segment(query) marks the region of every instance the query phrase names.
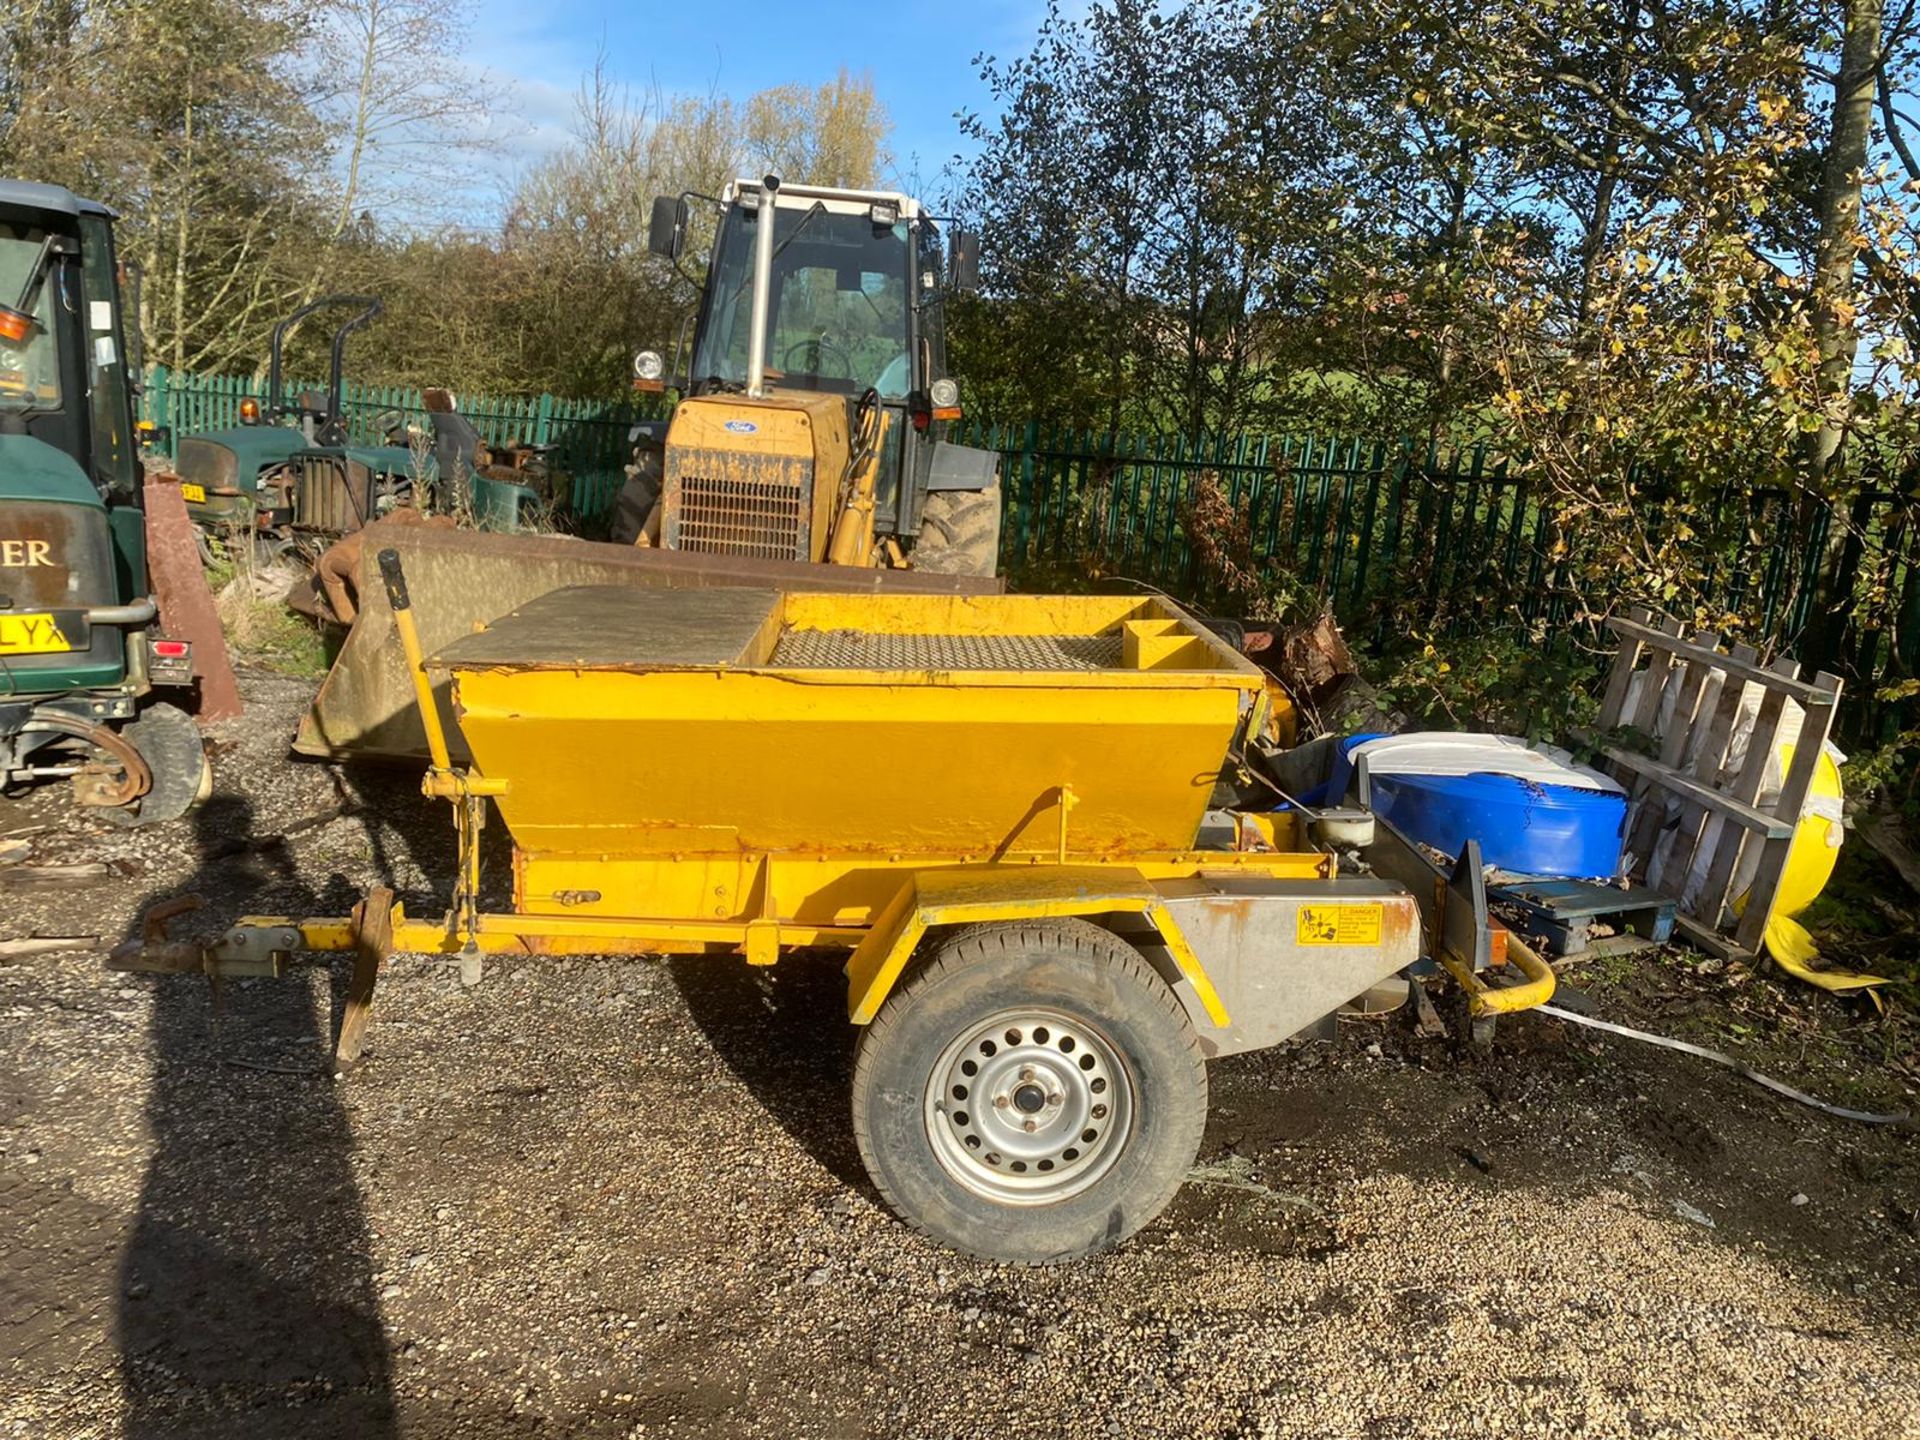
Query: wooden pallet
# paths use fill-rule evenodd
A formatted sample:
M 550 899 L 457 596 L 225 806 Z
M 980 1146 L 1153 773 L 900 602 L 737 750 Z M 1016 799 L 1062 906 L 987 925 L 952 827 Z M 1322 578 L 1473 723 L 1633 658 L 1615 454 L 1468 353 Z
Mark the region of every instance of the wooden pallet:
M 1528 879 L 1490 885 L 1489 902 L 1510 904 L 1520 915 L 1516 928 L 1544 939 L 1548 952 L 1557 957 L 1582 954 L 1590 947 L 1594 925 L 1603 924 L 1617 933 L 1630 933 L 1656 945 L 1670 938 L 1676 923 L 1676 900 L 1642 886 L 1621 887 L 1571 879 Z
M 1740 643 L 1722 651 L 1719 634 L 1702 631 L 1687 640 L 1680 622 L 1637 608 L 1606 623 L 1621 641 L 1598 717 L 1601 737 L 1625 727 L 1651 742 L 1651 753 L 1609 742 L 1599 746 L 1608 765 L 1631 792 L 1627 846 L 1635 874 L 1648 889 L 1678 901 L 1677 927 L 1691 941 L 1723 957 L 1748 957 L 1758 952 L 1842 688 L 1840 679 L 1823 671 L 1808 683 L 1790 658 L 1763 664 L 1754 648 Z M 1778 800 L 1764 811 L 1756 803 L 1788 699 L 1798 703 L 1805 717 Z M 1757 715 L 1738 769 L 1730 764 L 1729 750 L 1744 688 L 1761 687 Z M 1747 903 L 1738 918 L 1731 914 L 1731 885 L 1744 850 L 1760 847 Z M 1703 886 L 1689 895 L 1689 878 L 1699 854 L 1713 850 Z M 1649 865 L 1665 829 L 1676 830 L 1671 850 Z M 1628 703 L 1635 673 L 1646 676 L 1629 712 Z M 1669 796 L 1680 800 L 1677 818 L 1670 816 Z

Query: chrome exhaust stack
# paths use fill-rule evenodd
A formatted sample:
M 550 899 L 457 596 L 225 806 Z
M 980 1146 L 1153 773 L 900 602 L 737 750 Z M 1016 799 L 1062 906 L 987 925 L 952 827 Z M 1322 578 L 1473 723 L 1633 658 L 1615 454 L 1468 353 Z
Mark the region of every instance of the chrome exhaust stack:
M 760 399 L 766 392 L 766 368 L 770 318 L 770 297 L 777 198 L 781 183 L 779 175 L 769 173 L 762 179 L 757 210 L 747 384 L 747 395 Z

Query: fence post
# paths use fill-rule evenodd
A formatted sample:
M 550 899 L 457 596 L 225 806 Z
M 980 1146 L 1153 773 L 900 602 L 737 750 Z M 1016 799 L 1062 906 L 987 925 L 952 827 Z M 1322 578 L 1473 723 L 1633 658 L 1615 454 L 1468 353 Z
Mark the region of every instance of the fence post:
M 1013 559 L 1017 566 L 1026 563 L 1030 513 L 1033 505 L 1034 459 L 1038 444 L 1039 430 L 1037 421 L 1029 421 L 1025 429 L 1022 445 L 1020 502 Z
M 172 402 L 169 371 L 164 366 L 157 365 L 150 367 L 147 383 L 143 388 L 143 406 L 148 420 L 156 426 L 168 431 L 167 451 L 170 456 L 175 454 L 172 432 Z
M 1365 603 L 1369 563 L 1375 548 L 1374 533 L 1382 476 L 1386 462 L 1385 444 L 1375 443 L 1368 461 L 1366 498 L 1360 523 L 1355 557 L 1354 576 L 1349 598 L 1350 613 L 1357 614 L 1359 607 Z
M 538 445 L 550 444 L 554 410 L 554 396 L 550 393 L 544 393 L 539 397 L 534 437 L 531 443 Z

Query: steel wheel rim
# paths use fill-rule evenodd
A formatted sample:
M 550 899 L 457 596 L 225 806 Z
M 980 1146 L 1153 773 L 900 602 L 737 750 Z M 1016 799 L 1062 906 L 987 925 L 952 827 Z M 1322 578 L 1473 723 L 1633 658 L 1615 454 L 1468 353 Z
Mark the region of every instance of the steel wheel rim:
M 970 1193 L 1005 1205 L 1052 1204 L 1084 1191 L 1110 1170 L 1130 1138 L 1134 1119 L 1132 1085 L 1112 1043 L 1087 1021 L 1052 1011 L 1021 1007 L 1000 1011 L 969 1026 L 940 1054 L 929 1074 L 924 1108 L 926 1126 L 936 1159 L 949 1177 Z

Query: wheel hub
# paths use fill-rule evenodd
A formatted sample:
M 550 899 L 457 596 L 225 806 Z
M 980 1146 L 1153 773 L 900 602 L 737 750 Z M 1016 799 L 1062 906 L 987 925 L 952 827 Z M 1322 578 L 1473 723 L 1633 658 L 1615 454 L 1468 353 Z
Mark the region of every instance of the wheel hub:
M 1133 1121 L 1131 1086 L 1110 1042 L 1087 1022 L 1055 1012 L 1023 1009 L 994 1013 L 960 1035 L 938 1058 L 927 1081 L 926 1121 L 934 1151 L 946 1173 L 971 1192 L 1003 1203 L 1038 1204 L 1055 1202 L 1085 1189 L 1107 1171 L 1125 1147 Z

